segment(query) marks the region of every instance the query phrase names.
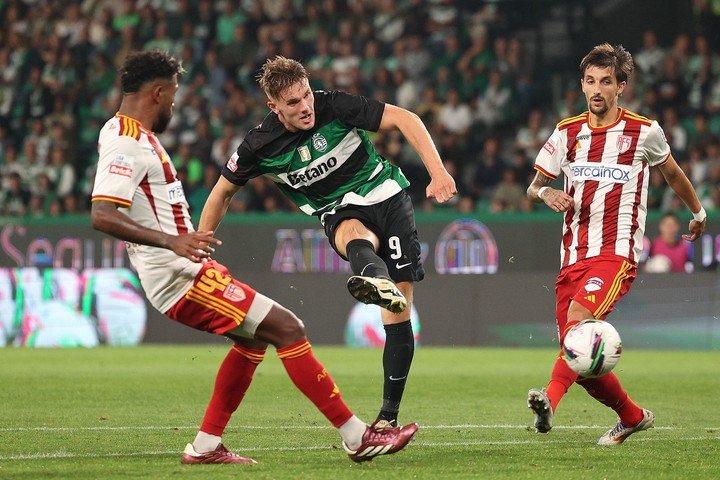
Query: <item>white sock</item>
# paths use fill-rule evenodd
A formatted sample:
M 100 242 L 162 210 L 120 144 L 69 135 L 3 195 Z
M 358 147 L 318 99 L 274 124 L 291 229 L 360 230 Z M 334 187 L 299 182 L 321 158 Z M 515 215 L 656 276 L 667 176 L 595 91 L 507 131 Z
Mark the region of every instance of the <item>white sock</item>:
M 193 442 L 193 446 L 196 452 L 203 453 L 215 450 L 222 440 L 220 436 L 213 435 L 202 431 L 198 431 L 196 438 Z
M 338 431 L 348 448 L 355 451 L 361 444 L 363 435 L 365 432 L 367 425 L 361 420 L 357 416 L 353 415 L 349 420 L 338 428 Z

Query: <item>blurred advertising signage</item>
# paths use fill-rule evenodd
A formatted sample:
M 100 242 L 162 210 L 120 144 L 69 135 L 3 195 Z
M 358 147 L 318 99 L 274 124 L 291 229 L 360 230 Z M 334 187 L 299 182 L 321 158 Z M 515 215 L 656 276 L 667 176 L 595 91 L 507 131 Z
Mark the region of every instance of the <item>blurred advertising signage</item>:
M 3 227 L 0 231 L 0 250 L 18 267 L 64 267 L 76 269 L 100 267 L 104 268 L 113 267 L 130 267 L 126 252 L 125 242 L 98 235 L 84 236 L 66 235 L 72 231 L 67 228 L 55 228 L 51 235 L 61 238 L 51 239 L 44 235 L 31 236 L 25 226 L 10 224 Z
M 0 346 L 10 345 L 33 347 L 93 347 L 101 344 L 114 345 L 136 345 L 142 340 L 146 327 L 147 309 L 137 275 L 128 269 L 118 268 L 90 268 L 80 271 L 71 269 L 26 267 L 22 268 L 0 268 Z
M 701 250 L 701 265 L 705 268 L 714 268 L 720 264 L 720 235 L 703 234 L 700 242 Z
M 451 223 L 442 230 L 435 245 L 434 263 L 436 272 L 440 274 L 492 274 L 497 272 L 499 258 L 497 244 L 491 231 L 482 222 L 472 219 L 461 219 Z M 331 247 L 322 229 L 278 229 L 275 233 L 276 244 L 271 267 L 272 272 L 285 273 L 350 273 L 349 263 L 341 258 Z M 421 259 L 425 262 L 429 249 L 428 244 L 423 242 L 421 246 Z
M 271 267 L 272 272 L 288 273 L 323 272 L 337 273 L 350 271 L 349 263 L 341 258 L 331 247 L 322 229 L 304 229 L 299 232 L 294 229 L 278 229 L 275 234 L 276 245 Z
M 459 219 L 450 224 L 441 232 L 435 247 L 435 267 L 438 274 L 493 274 L 497 272 L 499 260 L 499 255 L 496 241 L 490 229 L 481 222 L 474 219 Z

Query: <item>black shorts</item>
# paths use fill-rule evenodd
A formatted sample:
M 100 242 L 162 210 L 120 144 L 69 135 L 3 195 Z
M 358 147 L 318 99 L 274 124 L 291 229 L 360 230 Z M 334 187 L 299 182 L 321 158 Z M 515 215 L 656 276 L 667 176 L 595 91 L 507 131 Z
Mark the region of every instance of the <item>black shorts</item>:
M 386 263 L 391 278 L 394 282 L 411 281 L 416 282 L 424 279 L 424 271 L 421 260 L 420 248 L 411 199 L 404 190 L 399 193 L 380 203 L 368 206 L 349 205 L 331 214 L 326 215 L 323 220 L 325 232 L 333 249 L 343 258 L 347 259 L 338 250 L 334 242 L 335 232 L 338 225 L 344 220 L 352 218 L 360 220 L 366 227 L 376 234 L 380 241 L 378 256 Z

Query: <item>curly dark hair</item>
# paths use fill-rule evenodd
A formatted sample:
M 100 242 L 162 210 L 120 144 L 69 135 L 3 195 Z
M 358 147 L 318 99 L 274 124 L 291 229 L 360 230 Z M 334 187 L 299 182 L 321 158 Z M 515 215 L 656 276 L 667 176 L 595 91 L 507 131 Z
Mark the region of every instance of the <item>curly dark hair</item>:
M 582 60 L 580 64 L 580 70 L 583 77 L 586 70 L 590 65 L 603 68 L 612 67 L 614 70 L 615 77 L 618 83 L 627 81 L 634 68 L 634 64 L 631 54 L 621 45 L 611 45 L 607 42 L 594 47 Z
M 185 71 L 180 60 L 174 57 L 167 52 L 157 49 L 149 51 L 137 51 L 133 52 L 128 55 L 119 71 L 122 91 L 125 94 L 138 92 L 142 85 L 153 80 L 162 79 L 166 79 L 170 80 L 175 74 L 182 75 Z

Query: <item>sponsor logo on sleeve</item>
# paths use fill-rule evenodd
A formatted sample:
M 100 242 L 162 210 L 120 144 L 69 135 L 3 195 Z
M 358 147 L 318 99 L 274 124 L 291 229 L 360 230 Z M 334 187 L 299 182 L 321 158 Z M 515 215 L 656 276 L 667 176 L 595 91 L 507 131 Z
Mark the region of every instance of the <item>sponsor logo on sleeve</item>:
M 172 204 L 180 203 L 185 200 L 184 190 L 183 189 L 182 184 L 179 180 L 174 182 L 167 185 L 168 201 Z
M 236 151 L 229 159 L 227 162 L 227 168 L 232 172 L 236 172 L 238 167 L 237 163 L 238 155 Z
M 546 151 L 551 155 L 552 155 L 555 153 L 556 149 L 556 147 L 552 144 L 550 140 L 549 140 L 544 144 L 543 149 Z
M 134 161 L 135 160 L 134 156 L 126 155 L 122 154 L 118 154 L 113 160 L 110 164 L 109 169 L 109 173 L 114 175 L 118 175 L 128 177 L 132 176 Z

